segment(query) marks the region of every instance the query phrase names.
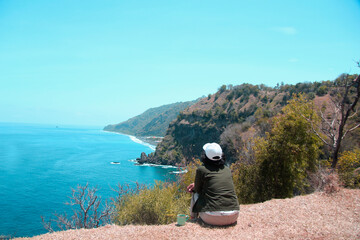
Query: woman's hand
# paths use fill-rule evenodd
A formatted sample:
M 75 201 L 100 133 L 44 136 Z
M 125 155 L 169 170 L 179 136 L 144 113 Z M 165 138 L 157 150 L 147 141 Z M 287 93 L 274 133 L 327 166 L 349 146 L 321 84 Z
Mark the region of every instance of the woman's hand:
M 186 191 L 190 193 L 194 191 L 193 190 L 195 186 L 194 182 L 193 184 L 192 182 L 189 186 L 188 184 Z

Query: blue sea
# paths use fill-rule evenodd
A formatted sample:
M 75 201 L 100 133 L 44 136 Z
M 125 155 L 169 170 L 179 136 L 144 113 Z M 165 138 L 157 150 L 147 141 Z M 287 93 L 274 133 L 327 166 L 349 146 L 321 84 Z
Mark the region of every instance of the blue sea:
M 20 237 L 42 234 L 48 232 L 42 227 L 41 216 L 48 218 L 54 213 L 62 213 L 69 210 L 69 206 L 65 205 L 69 200 L 72 188 L 88 183 L 90 187 L 95 187 L 99 189 L 98 193 L 104 200 L 116 195 L 112 188 L 115 189 L 118 184 L 129 184 L 134 187 L 135 183 L 153 184 L 155 180 L 171 180 L 175 178 L 173 173 L 176 169 L 167 167 L 155 166 L 141 166 L 135 165 L 134 161 L 142 152 L 149 153 L 154 151 L 154 147 L 129 136 L 101 131 L 101 127 L 84 127 L 45 125 L 0 123 L 0 235 L 8 235 Z M 112 164 L 116 161 L 120 164 Z

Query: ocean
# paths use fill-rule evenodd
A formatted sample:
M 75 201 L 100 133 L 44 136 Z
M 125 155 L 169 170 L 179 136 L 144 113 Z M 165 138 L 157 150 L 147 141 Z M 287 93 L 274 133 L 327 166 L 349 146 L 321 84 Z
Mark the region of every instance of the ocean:
M 71 189 L 88 183 L 90 187 L 95 187 L 99 189 L 98 194 L 104 200 L 117 195 L 114 191 L 118 184 L 128 184 L 134 187 L 136 182 L 144 184 L 153 184 L 155 180 L 174 180 L 177 169 L 172 167 L 158 166 L 141 166 L 135 165 L 134 161 L 142 152 L 149 153 L 154 151 L 154 147 L 131 136 L 101 131 L 101 128 L 91 127 L 63 126 L 27 124 L 0 123 L 0 235 L 21 237 L 39 235 L 47 232 L 42 225 L 41 216 L 48 218 L 54 213 L 63 213 L 69 210 L 69 206 L 65 205 L 69 200 Z

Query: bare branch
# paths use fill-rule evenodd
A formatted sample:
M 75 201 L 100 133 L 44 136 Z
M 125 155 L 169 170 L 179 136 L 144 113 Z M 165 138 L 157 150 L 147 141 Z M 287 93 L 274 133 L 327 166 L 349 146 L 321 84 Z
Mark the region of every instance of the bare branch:
M 42 223 L 45 229 L 51 233 L 55 231 L 53 230 L 52 226 L 52 222 L 53 222 L 50 216 L 49 222 L 48 220 L 47 222 L 43 216 L 41 216 Z
M 360 122 L 359 124 L 350 129 L 347 130 L 344 134 L 342 138 L 343 139 L 346 135 L 347 133 L 351 132 L 360 127 Z
M 316 130 L 314 127 L 313 121 L 305 116 L 304 114 L 300 113 L 303 118 L 308 122 L 310 123 L 312 130 L 320 139 L 323 143 L 329 146 L 331 146 Z
M 73 213 L 70 219 L 66 214 L 62 215 L 54 214 L 55 219 L 50 218 L 48 222 L 42 217 L 43 224 L 45 229 L 49 231 L 54 231 L 52 227 L 52 223 L 57 223 L 57 227 L 62 230 L 70 229 L 83 228 L 89 228 L 98 227 L 111 221 L 112 207 L 107 204 L 107 201 L 103 207 L 101 204 L 101 198 L 96 195 L 97 189 L 95 188 L 89 188 L 88 183 L 84 186 L 79 186 L 75 189 L 73 189 L 70 198 L 69 196 L 70 202 L 65 204 L 76 208 L 72 209 Z M 101 207 L 103 209 L 100 211 Z
M 352 115 L 348 117 L 350 119 L 356 116 L 357 114 L 357 110 L 355 110 L 355 111 Z

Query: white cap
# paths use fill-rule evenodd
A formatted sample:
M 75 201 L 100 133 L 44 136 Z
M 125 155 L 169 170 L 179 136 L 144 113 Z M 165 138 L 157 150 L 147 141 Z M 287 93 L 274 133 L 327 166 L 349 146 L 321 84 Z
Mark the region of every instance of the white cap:
M 215 143 L 208 143 L 203 146 L 203 150 L 204 150 L 207 157 L 211 160 L 212 160 L 216 161 L 221 159 L 222 155 L 222 150 L 219 144 Z

